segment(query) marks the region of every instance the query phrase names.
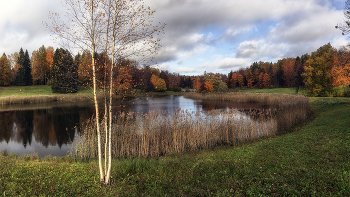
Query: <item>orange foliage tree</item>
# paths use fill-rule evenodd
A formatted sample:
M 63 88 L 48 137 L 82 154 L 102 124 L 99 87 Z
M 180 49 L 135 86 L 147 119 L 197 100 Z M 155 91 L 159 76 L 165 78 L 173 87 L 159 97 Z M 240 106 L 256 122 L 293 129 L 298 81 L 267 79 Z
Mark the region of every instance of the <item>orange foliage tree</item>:
M 287 58 L 284 63 L 283 66 L 283 78 L 287 87 L 293 87 L 294 77 L 294 71 L 295 59 L 293 58 Z
M 263 77 L 263 87 L 268 88 L 269 88 L 271 79 L 268 73 L 265 73 Z
M 195 90 L 196 88 L 196 91 L 200 92 L 201 90 L 202 84 L 201 80 L 199 76 L 198 75 L 195 79 L 193 84 L 194 88 Z
M 212 92 L 214 89 L 212 81 L 205 81 L 204 83 L 204 87 L 207 92 Z
M 345 95 L 345 87 L 350 84 L 350 51 L 340 50 L 338 51 L 337 51 L 334 57 L 333 68 L 332 66 L 331 74 L 333 78 L 332 83 L 333 86 L 338 87 L 343 87 L 344 93 Z

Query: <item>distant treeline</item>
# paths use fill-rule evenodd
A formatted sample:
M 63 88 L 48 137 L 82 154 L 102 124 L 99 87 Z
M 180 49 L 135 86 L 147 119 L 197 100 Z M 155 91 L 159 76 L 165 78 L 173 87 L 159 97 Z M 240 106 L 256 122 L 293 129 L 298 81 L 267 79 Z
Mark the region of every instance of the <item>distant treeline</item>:
M 327 96 L 331 95 L 334 87 L 342 87 L 343 91 L 338 96 L 349 96 L 350 72 L 350 52 L 348 48 L 344 47 L 337 49 L 334 48 L 328 43 L 310 54 L 304 54 L 295 58 L 286 58 L 279 60 L 275 63 L 269 62 L 255 62 L 248 68 L 242 68 L 237 71 L 231 71 L 228 75 L 217 73 L 205 73 L 199 76 L 186 76 L 159 69 L 149 65 L 140 65 L 138 62 L 126 59 L 119 59 L 114 67 L 114 79 L 113 83 L 114 89 L 117 94 L 126 94 L 131 93 L 136 89 L 147 91 L 164 91 L 168 90 L 179 91 L 183 88 L 192 88 L 199 92 L 226 91 L 227 89 L 248 88 L 295 87 L 297 92 L 301 87 L 307 89 L 309 95 L 314 96 Z M 50 84 L 55 92 L 77 92 L 77 85 L 92 85 L 92 68 L 91 63 L 92 55 L 90 51 L 86 50 L 73 57 L 67 50 L 61 48 L 54 50 L 52 46 L 47 48 L 43 46 L 33 52 L 30 59 L 27 50 L 24 52 L 22 48 L 17 52 L 8 56 L 4 54 L 0 59 L 0 86 L 17 85 L 43 85 Z M 104 53 L 96 53 L 96 75 L 99 87 L 108 86 L 107 81 L 109 74 L 108 72 L 111 65 L 111 59 Z

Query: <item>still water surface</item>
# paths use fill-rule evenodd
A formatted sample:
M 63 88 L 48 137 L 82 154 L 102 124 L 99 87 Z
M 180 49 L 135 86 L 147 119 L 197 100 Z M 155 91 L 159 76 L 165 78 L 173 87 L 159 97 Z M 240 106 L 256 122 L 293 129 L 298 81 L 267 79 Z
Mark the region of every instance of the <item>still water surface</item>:
M 94 113 L 94 108 L 92 103 L 65 103 L 55 102 L 57 103 L 44 104 L 22 105 L 0 106 L 0 151 L 5 149 L 10 153 L 16 153 L 19 155 L 37 153 L 41 158 L 47 155 L 56 156 L 65 156 L 74 144 L 74 141 L 78 138 L 82 124 L 92 117 Z M 236 104 L 229 102 L 206 101 L 189 99 L 182 96 L 164 96 L 162 97 L 141 97 L 125 101 L 116 102 L 115 111 L 132 111 L 145 114 L 150 111 L 165 111 L 170 112 L 175 109 L 179 109 L 191 111 L 207 111 L 215 109 L 237 108 L 240 109 L 261 108 L 261 106 L 252 104 Z

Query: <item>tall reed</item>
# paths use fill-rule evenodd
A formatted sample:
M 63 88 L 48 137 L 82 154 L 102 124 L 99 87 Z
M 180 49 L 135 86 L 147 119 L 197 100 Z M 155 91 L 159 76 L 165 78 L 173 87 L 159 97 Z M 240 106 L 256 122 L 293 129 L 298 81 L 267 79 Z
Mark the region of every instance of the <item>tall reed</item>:
M 255 139 L 264 136 L 274 135 L 281 131 L 290 128 L 294 125 L 307 119 L 310 114 L 310 109 L 308 98 L 303 96 L 267 94 L 218 94 L 204 95 L 191 93 L 190 98 L 226 100 L 234 102 L 258 102 L 271 107 L 268 109 L 252 109 L 241 113 L 238 109 L 214 110 L 207 112 L 191 112 L 178 109 L 170 113 L 153 111 L 145 114 L 141 114 L 132 112 L 126 113 L 121 113 L 116 117 L 113 126 L 113 146 L 112 155 L 115 157 L 158 156 L 173 152 L 182 152 L 190 150 L 198 150 L 223 145 L 234 145 L 239 142 Z M 94 120 L 90 120 L 83 128 L 78 140 L 75 145 L 74 149 L 76 156 L 84 158 L 97 157 L 97 138 L 95 127 Z
M 188 93 L 183 96 L 185 97 L 195 99 L 214 100 L 229 101 L 243 103 L 259 103 L 259 104 L 272 106 L 279 107 L 295 105 L 308 103 L 309 101 L 308 97 L 300 95 L 283 94 L 265 93 L 246 93 L 234 92 L 231 92 L 227 93 L 218 93 L 208 94 L 192 93 Z
M 272 119 L 263 121 L 257 120 L 251 120 L 234 109 L 222 111 L 214 110 L 207 113 L 205 115 L 199 112 L 192 112 L 181 110 L 176 110 L 172 113 L 160 112 L 152 111 L 146 114 L 136 114 L 131 112 L 127 114 L 121 113 L 113 129 L 113 150 L 112 155 L 115 157 L 125 157 L 140 156 L 144 157 L 151 156 L 158 156 L 173 152 L 183 152 L 189 150 L 198 150 L 213 147 L 220 145 L 234 145 L 238 142 L 276 134 L 277 130 L 277 122 Z M 96 134 L 94 125 L 91 121 L 85 125 L 82 134 L 75 146 L 75 152 L 78 157 L 87 158 L 96 157 L 97 151 Z

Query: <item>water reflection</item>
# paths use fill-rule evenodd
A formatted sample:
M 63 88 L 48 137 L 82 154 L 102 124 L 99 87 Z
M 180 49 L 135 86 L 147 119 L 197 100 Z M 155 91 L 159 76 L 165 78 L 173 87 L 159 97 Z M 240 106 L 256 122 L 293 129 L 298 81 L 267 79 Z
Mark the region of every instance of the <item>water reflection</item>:
M 30 154 L 36 152 L 41 157 L 46 155 L 59 156 L 64 156 L 70 149 L 79 134 L 83 124 L 94 115 L 94 108 L 92 103 L 57 103 L 26 105 L 18 105 L 4 106 L 0 107 L 0 150 L 7 149 L 8 152 L 14 152 L 20 154 Z M 121 112 L 127 112 L 131 111 L 144 114 L 150 111 L 171 112 L 171 111 L 181 109 L 189 112 L 208 111 L 215 109 L 219 109 L 236 108 L 240 109 L 251 108 L 259 108 L 264 106 L 240 104 L 235 104 L 228 102 L 219 102 L 195 100 L 186 98 L 182 96 L 165 96 L 161 97 L 141 97 L 133 99 L 116 102 L 114 106 L 115 115 Z
M 85 107 L 77 106 L 56 106 L 45 109 L 31 109 L 27 110 L 23 108 L 13 111 L 6 110 L 0 113 L 0 150 L 6 149 L 10 152 L 15 152 L 19 154 L 30 154 L 35 152 L 42 156 L 48 155 L 48 153 L 55 156 L 62 156 L 66 154 L 75 138 L 76 134 L 80 133 L 80 125 L 92 116 L 91 104 Z M 26 107 L 30 108 L 30 104 Z

